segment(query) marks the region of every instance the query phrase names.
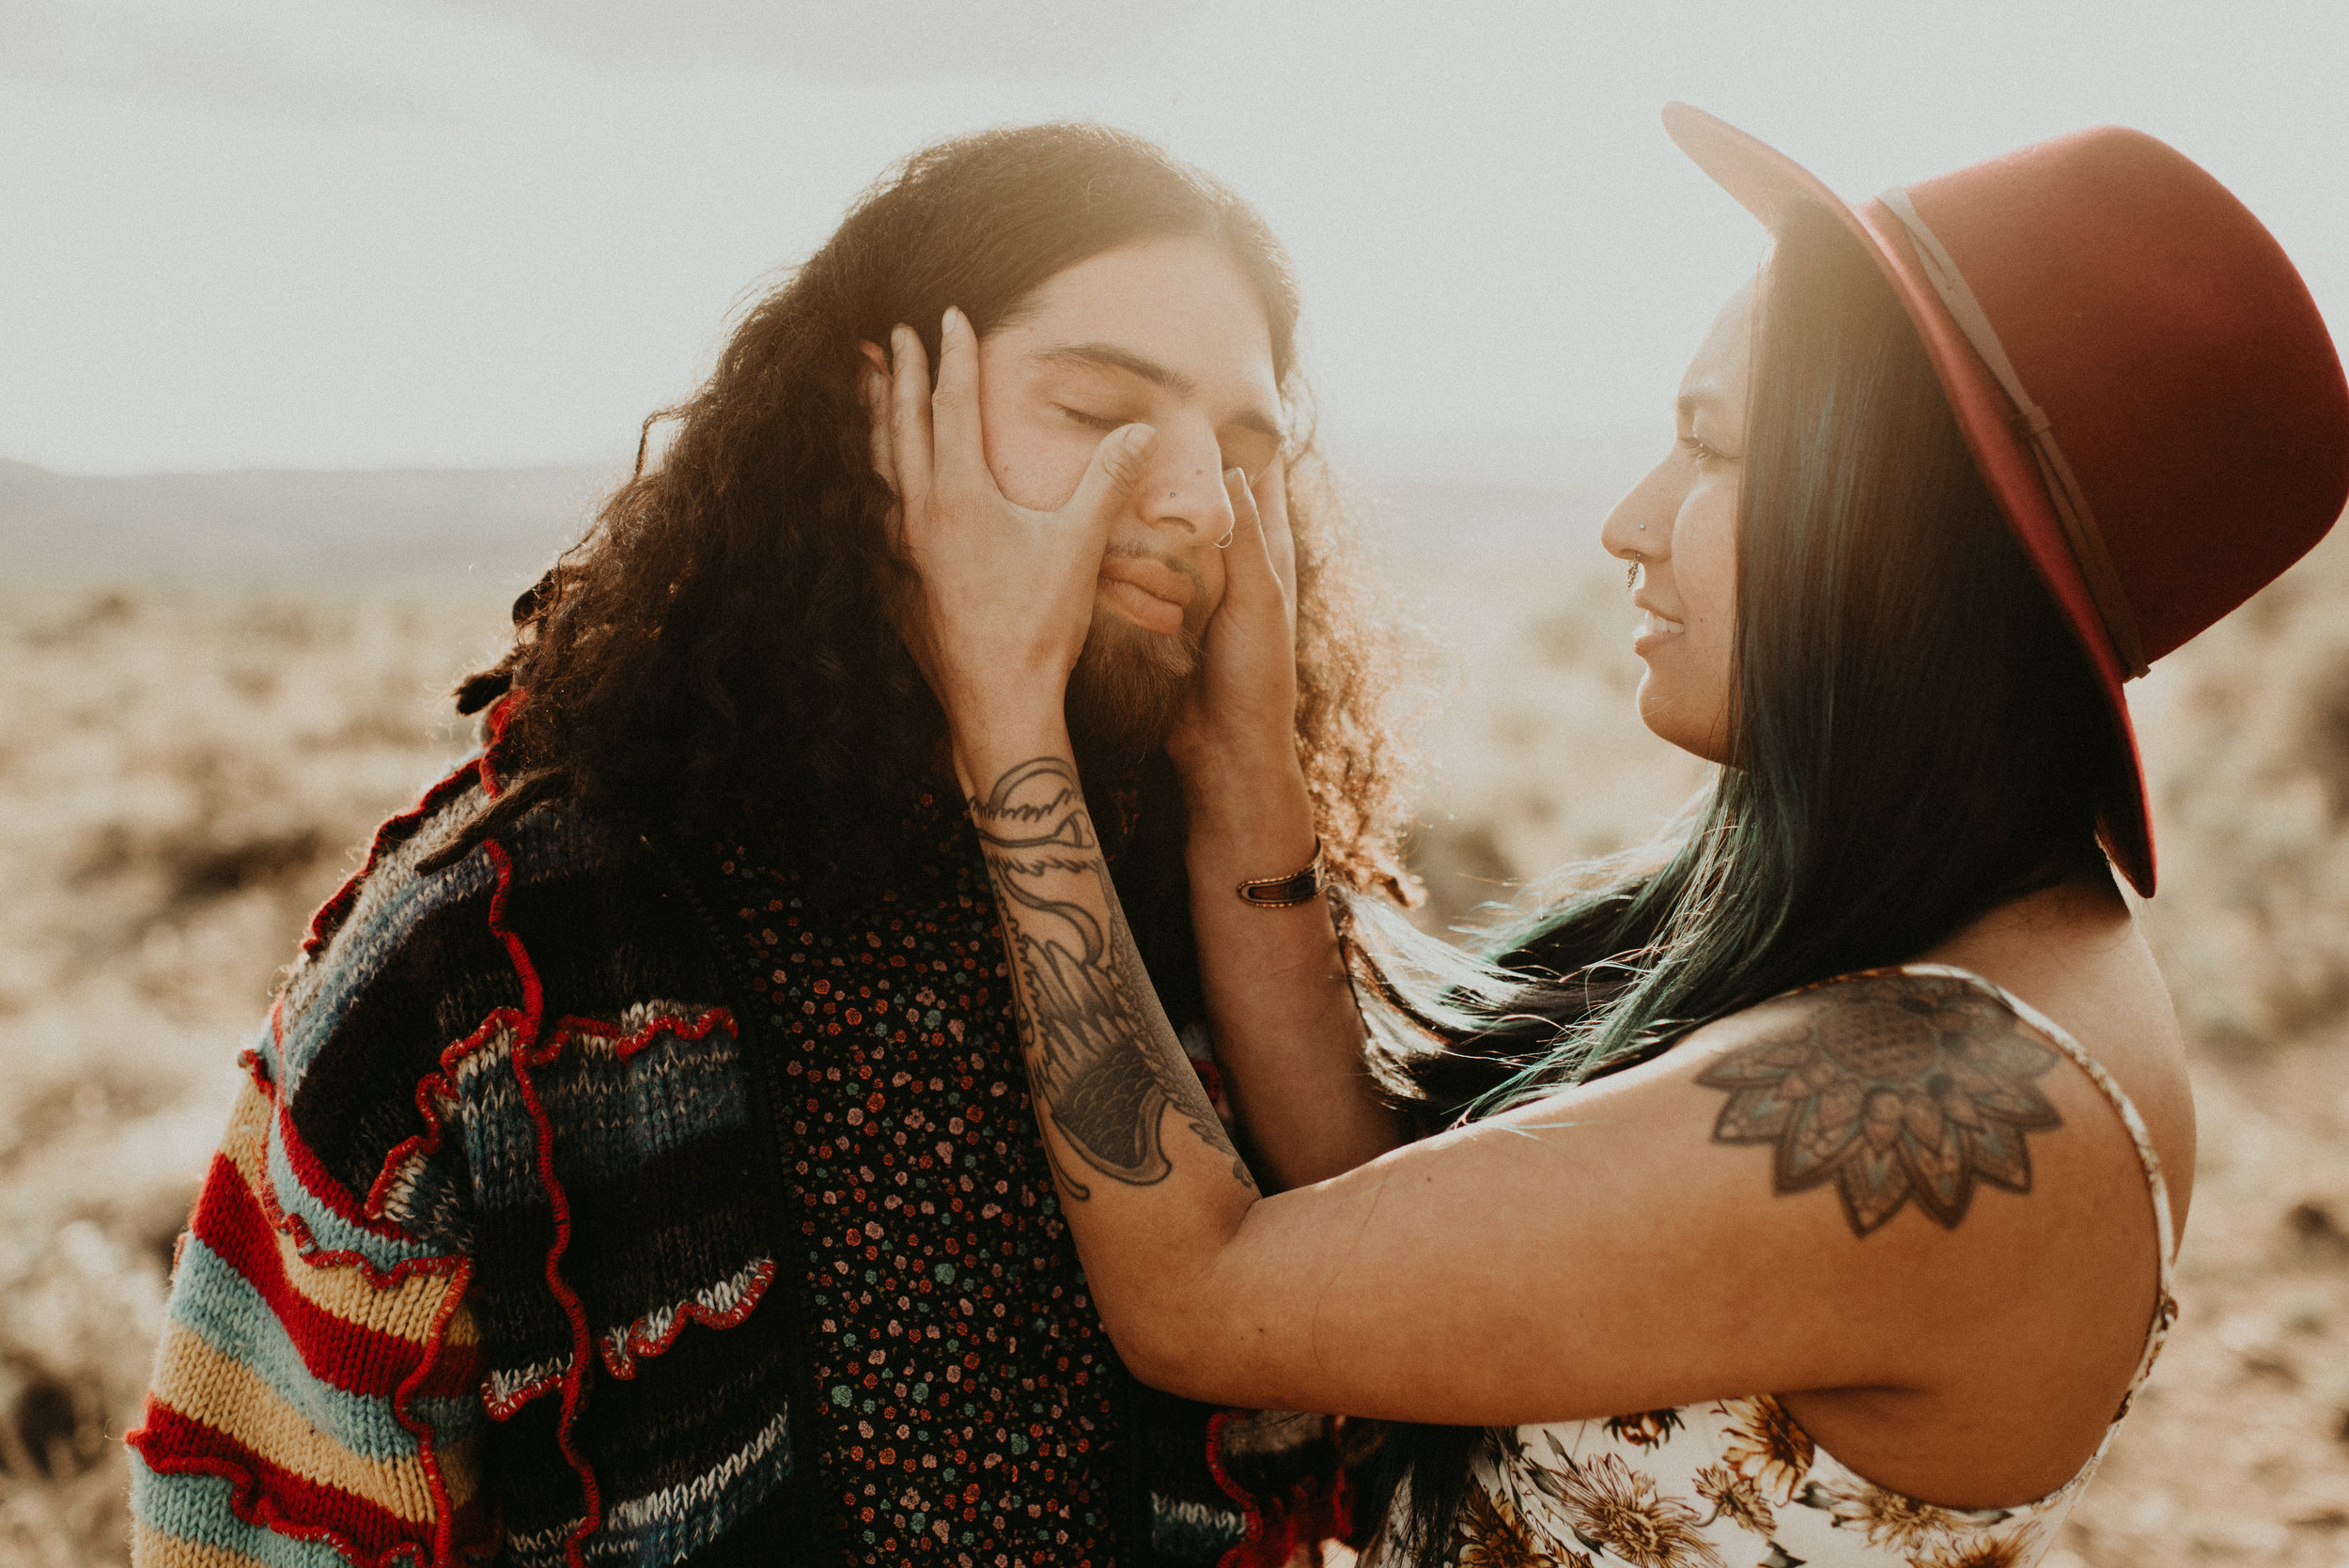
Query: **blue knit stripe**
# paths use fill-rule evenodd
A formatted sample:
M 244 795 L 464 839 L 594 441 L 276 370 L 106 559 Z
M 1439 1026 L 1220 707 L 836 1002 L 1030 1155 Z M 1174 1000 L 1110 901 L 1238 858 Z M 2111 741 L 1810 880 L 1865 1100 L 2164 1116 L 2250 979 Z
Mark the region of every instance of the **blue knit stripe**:
M 331 962 L 323 955 L 298 970 L 284 1001 L 285 1037 L 272 1063 L 283 1094 L 292 1095 L 359 994 L 368 989 L 425 919 L 445 907 L 488 893 L 496 884 L 496 869 L 487 855 L 472 855 L 443 872 L 423 877 L 394 875 L 402 860 L 419 857 L 425 848 L 413 839 L 374 872 L 333 941 Z
M 1214 1561 L 1246 1537 L 1246 1519 L 1237 1510 L 1193 1501 L 1171 1499 L 1155 1492 L 1151 1493 L 1151 1547 L 1156 1554 L 1179 1561 L 1204 1563 Z
M 756 1508 L 792 1471 L 787 1412 L 776 1416 L 755 1437 L 701 1476 L 656 1494 L 609 1502 L 601 1528 L 583 1543 L 588 1562 L 666 1566 L 706 1547 Z M 562 1560 L 564 1532 L 551 1529 L 532 1538 L 508 1538 L 506 1558 L 519 1568 L 552 1568 Z
M 217 1351 L 255 1371 L 277 1396 L 340 1445 L 371 1461 L 394 1462 L 416 1456 L 417 1436 L 399 1422 L 389 1396 L 364 1395 L 338 1388 L 314 1374 L 259 1291 L 198 1236 L 189 1236 L 167 1307 L 167 1314 Z M 411 1413 L 432 1425 L 443 1447 L 486 1421 L 477 1401 L 459 1398 L 420 1398 L 411 1403 Z
M 462 1064 L 457 1077 L 466 1162 L 472 1178 L 474 1202 L 478 1212 L 489 1214 L 526 1204 L 543 1206 L 547 1201 L 537 1172 L 537 1129 L 521 1096 L 507 1049 L 501 1046 Z M 534 1082 L 544 1094 L 545 1068 L 533 1070 Z
M 307 1189 L 295 1172 L 285 1144 L 282 1120 L 273 1114 L 265 1144 L 266 1172 L 272 1191 L 280 1208 L 288 1216 L 301 1219 L 318 1246 L 331 1251 L 353 1251 L 378 1269 L 388 1272 L 399 1264 L 437 1256 L 430 1245 L 387 1235 L 347 1219 Z
M 749 1113 L 739 1048 L 733 1034 L 714 1028 L 698 1040 L 662 1033 L 623 1060 L 600 1041 L 572 1040 L 553 1061 L 533 1069 L 532 1079 L 552 1125 L 564 1129 L 563 1179 L 567 1182 L 625 1181 L 647 1163 L 716 1134 L 746 1126 Z M 505 1051 L 494 1048 L 461 1065 L 457 1078 L 474 1201 L 483 1214 L 546 1202 L 537 1176 L 537 1128 L 524 1107 Z
M 598 1045 L 574 1044 L 536 1077 L 552 1119 L 569 1133 L 564 1148 L 567 1166 L 590 1178 L 625 1179 L 644 1164 L 709 1135 L 746 1126 L 749 1113 L 739 1051 L 733 1035 L 714 1027 L 703 1038 L 688 1040 L 663 1033 L 623 1061 Z
M 197 1546 L 238 1554 L 265 1568 L 350 1568 L 349 1560 L 330 1544 L 294 1539 L 237 1518 L 231 1508 L 234 1485 L 225 1477 L 200 1474 L 159 1474 L 149 1469 L 135 1448 L 129 1451 L 131 1515 L 147 1530 Z

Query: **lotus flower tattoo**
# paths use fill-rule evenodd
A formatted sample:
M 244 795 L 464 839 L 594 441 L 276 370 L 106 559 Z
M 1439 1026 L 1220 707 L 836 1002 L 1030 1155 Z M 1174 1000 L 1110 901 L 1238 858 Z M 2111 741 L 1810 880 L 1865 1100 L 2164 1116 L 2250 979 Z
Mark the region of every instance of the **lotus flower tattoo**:
M 2018 1018 L 1993 995 L 1959 978 L 1889 971 L 1855 977 L 1817 1000 L 1800 1022 L 1722 1057 L 1699 1074 L 1699 1083 L 1731 1093 L 1712 1134 L 1719 1143 L 1775 1143 L 1775 1190 L 1791 1194 L 1834 1180 L 1853 1232 L 1863 1237 L 1890 1219 L 1910 1200 L 1944 1228 L 1953 1228 L 1968 1211 L 1977 1180 L 2018 1193 L 2030 1189 L 2030 1166 L 2024 1134 L 2060 1126 L 2059 1113 L 2031 1081 L 2056 1063 L 2056 1051 L 2022 1032 Z

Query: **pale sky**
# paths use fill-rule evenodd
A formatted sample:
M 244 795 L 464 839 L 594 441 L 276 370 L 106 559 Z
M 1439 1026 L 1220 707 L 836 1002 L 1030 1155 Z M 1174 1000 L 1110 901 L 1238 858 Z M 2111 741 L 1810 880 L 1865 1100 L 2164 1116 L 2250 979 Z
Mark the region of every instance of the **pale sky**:
M 1089 116 L 1153 134 L 1255 199 L 1291 248 L 1305 285 L 1309 361 L 1333 436 L 1402 464 L 1547 477 L 1569 459 L 1573 432 L 1667 418 L 1670 390 L 1718 303 L 1754 265 L 1759 230 L 1666 141 L 1657 111 L 1685 98 L 1777 144 L 1855 197 L 2091 123 L 2125 122 L 2170 141 L 2237 192 L 2297 259 L 2339 334 L 2349 320 L 2349 4 L 2213 0 L 1526 4 L 1377 0 L 0 0 L 0 455 L 69 471 L 611 462 L 630 452 L 641 416 L 696 383 L 746 290 L 820 242 L 856 192 L 896 158 L 936 137 L 992 124 Z

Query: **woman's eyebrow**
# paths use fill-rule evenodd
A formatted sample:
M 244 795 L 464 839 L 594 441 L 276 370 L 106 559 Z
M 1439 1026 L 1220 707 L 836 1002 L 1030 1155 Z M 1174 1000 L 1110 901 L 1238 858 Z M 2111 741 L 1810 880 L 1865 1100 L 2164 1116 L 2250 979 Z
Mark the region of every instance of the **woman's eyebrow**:
M 1125 372 L 1182 397 L 1193 396 L 1199 389 L 1195 380 L 1183 372 L 1113 344 L 1093 341 L 1060 346 L 1037 351 L 1031 357 L 1039 362 L 1071 364 L 1088 367 L 1112 369 Z M 1231 423 L 1280 442 L 1286 438 L 1279 421 L 1261 409 L 1248 408 L 1232 416 Z
M 1680 417 L 1692 420 L 1701 410 L 1711 408 L 1718 411 L 1725 406 L 1725 400 L 1713 389 L 1703 386 L 1681 393 L 1676 401 L 1676 409 Z

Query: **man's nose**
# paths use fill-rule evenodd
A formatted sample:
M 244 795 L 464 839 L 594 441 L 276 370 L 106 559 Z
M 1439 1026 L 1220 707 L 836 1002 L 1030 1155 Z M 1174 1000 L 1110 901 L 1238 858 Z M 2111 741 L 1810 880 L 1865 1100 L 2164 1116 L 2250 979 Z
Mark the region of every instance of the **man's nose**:
M 1221 477 L 1224 466 L 1220 444 L 1207 430 L 1162 429 L 1162 441 L 1137 489 L 1137 506 L 1145 520 L 1155 524 L 1182 527 L 1206 538 L 1221 537 L 1231 526 L 1235 517 Z

